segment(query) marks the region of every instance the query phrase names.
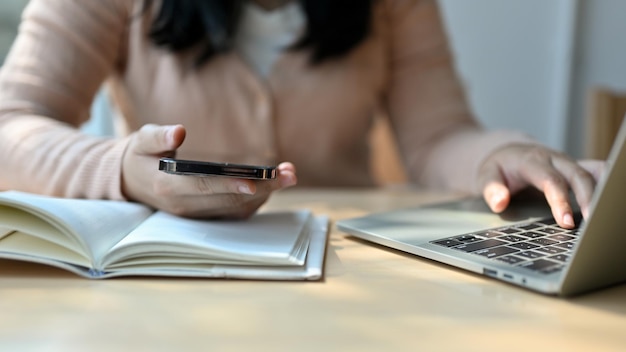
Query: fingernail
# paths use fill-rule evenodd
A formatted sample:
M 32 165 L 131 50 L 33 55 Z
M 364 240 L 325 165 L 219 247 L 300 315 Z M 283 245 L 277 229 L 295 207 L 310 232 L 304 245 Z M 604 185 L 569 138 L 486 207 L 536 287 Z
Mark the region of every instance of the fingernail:
M 254 193 L 249 186 L 250 185 L 244 184 L 240 184 L 238 187 L 239 192 L 245 194 L 253 195 Z
M 568 226 L 572 226 L 571 227 L 575 226 L 575 224 L 572 215 L 568 213 L 566 213 L 563 217 L 563 223 Z
M 502 193 L 500 192 L 499 192 L 492 194 L 492 196 L 490 198 L 490 202 L 492 206 L 497 206 L 503 201 L 504 197 Z

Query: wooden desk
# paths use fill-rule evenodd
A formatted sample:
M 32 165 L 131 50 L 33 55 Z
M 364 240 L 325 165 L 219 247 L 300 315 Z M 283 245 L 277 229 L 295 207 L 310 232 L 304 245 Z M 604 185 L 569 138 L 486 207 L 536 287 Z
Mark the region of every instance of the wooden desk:
M 559 351 L 626 351 L 626 285 L 567 300 L 544 296 L 425 260 L 351 239 L 333 229 L 327 255 L 325 280 L 321 282 L 267 282 L 185 279 L 130 278 L 102 281 L 86 280 L 53 268 L 0 260 L 0 350 L 5 351 L 214 351 L 237 350 L 322 351 L 326 350 L 357 351 L 435 350 L 470 351 L 554 350 Z M 320 213 L 327 213 L 334 219 L 359 215 L 369 211 L 449 199 L 440 195 L 402 191 L 294 191 L 281 192 L 273 197 L 267 207 L 309 207 Z

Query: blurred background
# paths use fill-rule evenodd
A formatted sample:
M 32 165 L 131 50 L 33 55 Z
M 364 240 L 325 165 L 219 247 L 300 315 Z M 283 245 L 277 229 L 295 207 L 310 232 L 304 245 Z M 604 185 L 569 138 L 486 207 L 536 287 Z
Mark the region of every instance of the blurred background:
M 0 64 L 4 59 L 9 47 L 12 42 L 17 30 L 17 26 L 19 22 L 19 16 L 23 8 L 29 0 L 4 0 L 0 2 Z
M 456 56 L 458 70 L 467 89 L 469 99 L 476 114 L 485 125 L 492 128 L 511 128 L 523 130 L 547 145 L 577 157 L 583 156 L 589 92 L 596 87 L 605 87 L 617 91 L 626 91 L 626 0 L 439 0 Z M 5 56 L 16 32 L 20 14 L 28 0 L 1 0 L 0 5 L 0 63 Z M 100 95 L 94 104 L 92 122 L 85 128 L 94 133 L 108 133 L 111 125 L 105 120 L 109 110 L 105 99 Z
M 527 132 L 548 145 L 578 157 L 583 156 L 586 122 L 589 117 L 589 96 L 593 88 L 605 87 L 615 91 L 626 91 L 626 0 L 440 0 L 457 58 L 457 64 L 477 116 L 489 127 L 517 128 Z

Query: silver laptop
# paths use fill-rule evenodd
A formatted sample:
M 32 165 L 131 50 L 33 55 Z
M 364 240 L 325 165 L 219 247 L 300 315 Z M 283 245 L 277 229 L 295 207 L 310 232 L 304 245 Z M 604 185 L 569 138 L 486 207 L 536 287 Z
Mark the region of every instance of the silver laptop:
M 546 294 L 569 296 L 621 283 L 626 281 L 626 228 L 620 221 L 626 220 L 626 120 L 621 127 L 607 161 L 607 169 L 594 194 L 588 219 L 581 224 L 581 218 L 577 219 L 578 229 L 566 230 L 556 225 L 545 200 L 515 200 L 507 211 L 501 214 L 493 214 L 482 199 L 475 198 L 440 204 L 402 209 L 338 221 L 336 225 L 338 229 L 355 237 L 484 275 Z

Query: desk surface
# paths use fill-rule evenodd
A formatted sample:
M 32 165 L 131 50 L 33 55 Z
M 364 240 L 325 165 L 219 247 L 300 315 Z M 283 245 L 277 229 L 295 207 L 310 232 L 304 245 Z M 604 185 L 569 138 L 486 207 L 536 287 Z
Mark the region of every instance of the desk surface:
M 87 351 L 110 350 L 146 351 L 235 350 L 373 350 L 377 351 L 420 350 L 508 351 L 519 350 L 618 351 L 626 350 L 626 284 L 568 300 L 545 296 L 398 252 L 351 239 L 333 229 L 327 254 L 325 279 L 320 282 L 273 282 L 185 279 L 128 278 L 99 281 L 84 279 L 54 268 L 20 262 L 0 261 L 0 349 L 4 351 Z M 449 199 L 451 196 L 396 190 L 354 191 L 304 190 L 288 190 L 274 195 L 266 208 L 307 207 L 334 220 L 363 214 L 367 212 Z

